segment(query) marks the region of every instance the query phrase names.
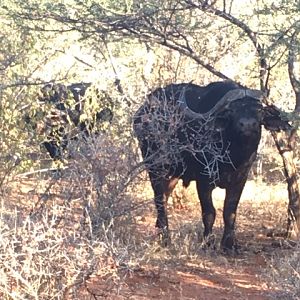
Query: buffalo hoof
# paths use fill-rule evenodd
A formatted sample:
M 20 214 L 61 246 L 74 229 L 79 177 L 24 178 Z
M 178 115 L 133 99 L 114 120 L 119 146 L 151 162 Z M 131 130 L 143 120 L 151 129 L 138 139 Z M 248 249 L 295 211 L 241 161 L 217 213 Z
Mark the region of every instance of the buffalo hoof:
M 159 241 L 162 247 L 168 247 L 171 243 L 171 239 L 169 235 L 169 233 L 167 229 L 158 229 L 158 231 Z
M 229 254 L 239 254 L 239 251 L 240 247 L 237 243 L 235 239 L 236 238 L 230 237 L 224 238 L 224 236 L 221 242 L 221 249 L 224 253 Z
M 215 235 L 211 234 L 205 237 L 204 238 L 201 244 L 201 247 L 203 250 L 214 249 L 216 248 L 215 243 Z

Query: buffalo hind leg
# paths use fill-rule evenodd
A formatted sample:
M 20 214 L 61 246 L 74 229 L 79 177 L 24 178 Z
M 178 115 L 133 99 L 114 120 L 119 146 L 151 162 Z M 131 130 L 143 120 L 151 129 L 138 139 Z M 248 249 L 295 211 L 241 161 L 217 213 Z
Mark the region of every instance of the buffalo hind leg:
M 226 195 L 224 205 L 223 215 L 224 223 L 224 231 L 221 243 L 221 248 L 224 250 L 237 250 L 237 246 L 235 238 L 235 229 L 236 213 L 238 205 L 246 180 L 243 181 L 226 189 Z
M 200 201 L 202 213 L 202 219 L 204 226 L 204 234 L 203 232 L 204 240 L 204 247 L 214 245 L 214 238 L 212 234 L 212 231 L 215 220 L 216 215 L 216 211 L 213 205 L 212 198 L 212 190 L 211 186 L 200 181 L 197 181 L 196 183 L 198 195 Z

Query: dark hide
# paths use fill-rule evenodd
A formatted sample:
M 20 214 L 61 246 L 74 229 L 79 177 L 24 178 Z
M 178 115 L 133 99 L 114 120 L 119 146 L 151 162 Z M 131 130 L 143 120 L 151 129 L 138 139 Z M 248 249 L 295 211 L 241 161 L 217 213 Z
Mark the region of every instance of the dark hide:
M 179 178 L 183 180 L 183 184 L 186 188 L 191 181 L 195 181 L 201 206 L 204 226 L 204 238 L 207 239 L 211 235 L 216 213 L 212 200 L 212 191 L 217 186 L 226 189 L 223 217 L 224 221 L 224 231 L 220 247 L 227 249 L 236 248 L 234 232 L 236 213 L 241 194 L 245 185 L 250 167 L 255 159 L 258 146 L 261 136 L 261 124 L 270 129 L 269 123 L 272 118 L 272 129 L 282 129 L 289 125 L 281 119 L 279 114 L 269 112 L 257 98 L 251 97 L 238 85 L 232 82 L 215 82 L 203 87 L 192 84 L 173 84 L 156 90 L 150 94 L 134 116 L 134 131 L 139 143 L 145 165 L 149 175 L 154 194 L 154 198 L 157 211 L 157 218 L 156 225 L 161 231 L 164 243 L 168 243 L 169 238 L 168 229 L 167 206 L 167 199 Z M 241 98 L 232 100 L 211 114 L 216 105 L 220 105 L 229 93 L 236 93 L 239 91 L 245 94 Z M 198 113 L 198 116 L 188 115 L 192 111 Z M 182 103 L 186 104 L 187 108 L 183 107 Z
M 61 159 L 70 139 L 76 139 L 78 133 L 82 133 L 84 137 L 88 137 L 97 123 L 105 121 L 111 122 L 113 114 L 110 108 L 105 108 L 95 113 L 94 122 L 80 121 L 80 117 L 84 111 L 84 106 L 86 101 L 85 97 L 86 90 L 92 85 L 89 83 L 76 83 L 68 86 L 61 84 L 46 84 L 41 90 L 41 95 L 38 97 L 41 104 L 46 103 L 52 107 L 48 113 L 48 117 L 45 122 L 50 131 L 47 136 L 47 140 L 42 143 L 48 152 L 51 158 L 55 159 Z M 68 99 L 72 99 L 73 105 L 68 104 Z M 75 133 L 73 134 L 67 132 L 70 128 Z

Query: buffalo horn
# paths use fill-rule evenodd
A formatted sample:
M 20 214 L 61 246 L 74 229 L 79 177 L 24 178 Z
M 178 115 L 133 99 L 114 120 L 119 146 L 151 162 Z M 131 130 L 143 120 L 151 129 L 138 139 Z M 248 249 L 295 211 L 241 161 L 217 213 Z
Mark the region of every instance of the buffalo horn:
M 239 99 L 241 99 L 245 97 L 250 97 L 256 99 L 260 101 L 262 100 L 264 96 L 263 92 L 259 90 L 245 89 L 234 89 L 229 91 L 217 102 L 217 103 L 212 109 L 205 113 L 198 113 L 194 111 L 193 111 L 188 107 L 184 93 L 183 92 L 180 98 L 179 103 L 179 104 L 182 108 L 187 116 L 193 118 L 198 118 L 200 117 L 205 118 L 224 108 L 230 103 Z

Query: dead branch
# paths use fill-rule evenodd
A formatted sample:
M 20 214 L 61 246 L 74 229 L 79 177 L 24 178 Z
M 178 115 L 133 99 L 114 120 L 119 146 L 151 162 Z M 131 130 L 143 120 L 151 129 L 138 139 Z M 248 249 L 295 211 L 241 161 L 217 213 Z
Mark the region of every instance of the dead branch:
M 19 174 L 14 177 L 19 178 L 20 178 L 36 174 L 40 174 L 49 172 L 65 170 L 69 168 L 67 167 L 62 167 L 58 168 L 48 168 L 36 170 L 23 173 Z

